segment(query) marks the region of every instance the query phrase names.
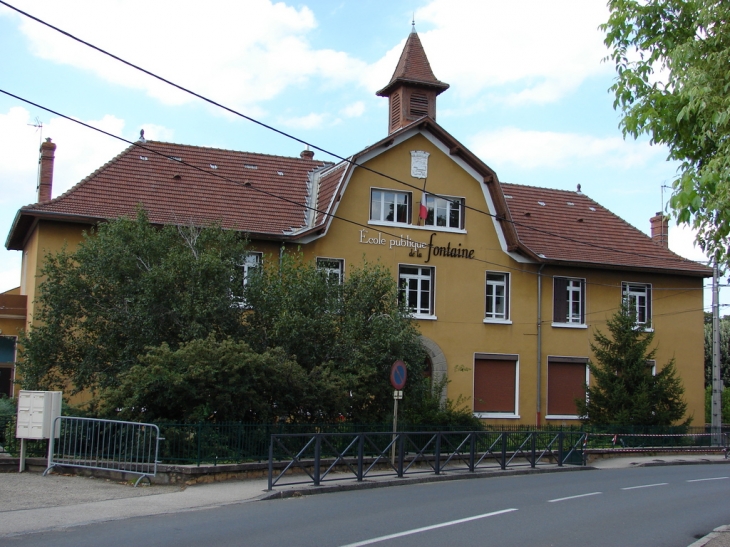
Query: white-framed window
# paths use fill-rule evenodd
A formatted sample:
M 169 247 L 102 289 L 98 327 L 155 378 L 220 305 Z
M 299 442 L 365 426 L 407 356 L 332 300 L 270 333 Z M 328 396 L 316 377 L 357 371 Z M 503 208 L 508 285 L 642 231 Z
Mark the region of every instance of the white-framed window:
M 553 322 L 554 326 L 585 326 L 585 279 L 561 277 L 554 277 L 553 306 Z
M 391 190 L 371 188 L 370 213 L 370 220 L 376 222 L 399 224 L 409 224 L 411 220 L 411 193 Z
M 427 267 L 411 265 L 399 265 L 399 298 L 411 311 L 415 318 L 421 318 L 434 319 L 434 287 L 435 269 L 432 267 Z
M 519 392 L 519 356 L 508 354 L 496 354 L 476 353 L 474 360 L 473 401 L 473 411 L 475 416 L 481 418 L 520 418 L 518 410 Z
M 586 387 L 589 382 L 588 358 L 578 357 L 548 356 L 547 401 L 547 414 L 546 419 L 580 419 L 575 403 L 577 399 L 586 400 Z
M 249 275 L 253 270 L 254 268 L 258 268 L 262 262 L 263 253 L 259 252 L 248 252 L 245 257 L 242 265 L 243 271 L 243 282 L 244 288 L 247 283 Z
M 495 272 L 486 271 L 486 295 L 485 322 L 495 321 L 509 321 L 509 273 Z
M 651 307 L 651 285 L 642 283 L 622 282 L 622 293 L 624 301 L 628 306 L 630 310 L 634 313 L 635 321 L 638 325 L 650 325 L 652 316 Z
M 323 272 L 329 281 L 336 284 L 341 284 L 344 280 L 344 259 L 329 258 L 323 257 L 317 257 L 316 264 L 317 269 Z
M 464 225 L 464 199 L 456 197 L 438 197 L 430 194 L 426 194 L 426 204 L 427 215 L 424 224 L 427 226 L 457 229 L 463 229 Z

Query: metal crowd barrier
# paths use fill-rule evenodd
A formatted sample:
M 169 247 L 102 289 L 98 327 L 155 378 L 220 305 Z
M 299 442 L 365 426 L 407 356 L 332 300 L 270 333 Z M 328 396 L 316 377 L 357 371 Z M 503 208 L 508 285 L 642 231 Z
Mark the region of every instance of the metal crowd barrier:
M 403 476 L 416 473 L 473 472 L 485 469 L 505 469 L 509 467 L 548 465 L 585 465 L 584 452 L 586 434 L 582 432 L 550 432 L 530 431 L 514 432 L 480 431 L 462 432 L 439 431 L 435 432 L 391 432 L 347 433 L 272 434 L 269 448 L 268 489 L 276 485 L 313 483 L 316 487 L 326 480 L 346 480 L 354 477 L 360 482 L 367 476 L 373 477 L 391 475 Z M 274 477 L 274 459 L 289 461 Z M 295 479 L 294 472 L 306 475 L 309 479 L 287 482 L 281 480 L 286 476 Z M 391 450 L 394 446 L 396 455 L 392 459 Z M 335 477 L 336 470 L 345 472 Z
M 48 466 L 44 473 L 44 477 L 54 466 L 62 466 L 113 471 L 141 475 L 135 483 L 136 487 L 144 477 L 149 481 L 157 472 L 159 444 L 164 439 L 160 437 L 158 426 L 153 424 L 74 417 L 59 416 L 54 424 L 54 430 L 60 426 L 60 433 L 58 439 L 51 438 L 49 443 Z

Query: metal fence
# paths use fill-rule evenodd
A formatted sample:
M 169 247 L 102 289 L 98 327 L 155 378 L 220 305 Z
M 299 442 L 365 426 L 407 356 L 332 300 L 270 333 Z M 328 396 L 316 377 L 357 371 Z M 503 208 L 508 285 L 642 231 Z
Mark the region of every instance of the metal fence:
M 48 456 L 48 468 L 43 472 L 44 477 L 54 466 L 61 466 L 116 471 L 139 475 L 135 487 L 144 478 L 155 476 L 157 472 L 159 445 L 162 440 L 158 426 L 153 424 L 61 416 L 54 422 L 54 429 L 60 425 L 60 438 L 50 440 Z
M 577 431 L 422 431 L 393 433 L 377 432 L 352 433 L 272 434 L 269 449 L 268 487 L 270 491 L 275 485 L 312 483 L 316 486 L 327 480 L 346 480 L 354 478 L 360 482 L 367 476 L 374 477 L 392 475 L 404 478 L 405 474 L 455 472 L 474 472 L 479 470 L 524 467 L 534 468 L 539 465 L 584 465 L 584 449 L 586 433 Z M 283 469 L 274 474 L 274 460 L 289 460 Z
M 342 422 L 326 424 L 257 424 L 236 422 L 232 423 L 157 423 L 161 436 L 167 440 L 160 444 L 158 458 L 161 463 L 195 465 L 252 462 L 263 462 L 268 460 L 271 435 L 326 433 L 391 433 L 393 423 L 371 424 L 354 424 L 350 422 Z M 558 426 L 550 425 L 539 427 L 524 425 L 503 426 L 485 425 L 482 433 L 521 432 L 539 432 L 544 433 L 571 432 L 588 433 L 587 449 L 604 450 L 625 450 L 649 447 L 675 449 L 709 447 L 711 437 L 707 436 L 711 432 L 709 428 L 680 426 L 662 427 L 628 426 Z M 15 440 L 14 416 L 0 415 L 0 444 L 11 456 L 18 453 L 19 443 Z M 459 431 L 460 427 L 403 424 L 400 430 L 443 431 Z M 27 452 L 29 456 L 44 457 L 47 453 L 47 441 L 27 441 Z M 287 454 L 278 452 L 275 458 L 286 460 Z M 727 433 L 730 429 L 726 426 L 723 431 Z M 718 442 L 711 442 L 714 448 Z

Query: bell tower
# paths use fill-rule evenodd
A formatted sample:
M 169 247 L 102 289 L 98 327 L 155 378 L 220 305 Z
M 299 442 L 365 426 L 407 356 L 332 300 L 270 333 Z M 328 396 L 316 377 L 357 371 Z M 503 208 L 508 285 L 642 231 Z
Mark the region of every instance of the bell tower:
M 425 116 L 436 119 L 436 97 L 445 90 L 449 88 L 449 84 L 440 81 L 434 75 L 420 40 L 414 26 L 407 40 L 394 73 L 389 83 L 375 94 L 389 99 L 389 118 L 388 129 L 389 135 L 413 121 Z

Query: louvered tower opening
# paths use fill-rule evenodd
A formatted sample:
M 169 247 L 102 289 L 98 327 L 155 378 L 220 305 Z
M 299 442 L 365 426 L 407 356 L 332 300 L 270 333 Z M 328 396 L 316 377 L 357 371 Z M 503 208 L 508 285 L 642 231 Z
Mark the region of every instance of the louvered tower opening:
M 410 98 L 409 112 L 410 116 L 419 117 L 428 115 L 428 99 L 426 94 L 418 92 L 413 92 Z
M 400 126 L 399 125 L 401 117 L 401 98 L 400 93 L 394 93 L 391 98 L 391 111 L 390 116 L 391 120 L 390 125 L 390 129 L 393 130 Z

